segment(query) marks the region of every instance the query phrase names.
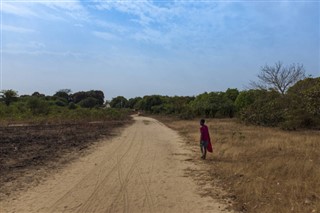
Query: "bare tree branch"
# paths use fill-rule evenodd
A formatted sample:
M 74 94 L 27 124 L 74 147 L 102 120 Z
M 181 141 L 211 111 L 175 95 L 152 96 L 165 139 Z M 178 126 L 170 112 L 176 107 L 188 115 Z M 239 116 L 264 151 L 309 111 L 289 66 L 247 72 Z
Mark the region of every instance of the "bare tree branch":
M 284 95 L 287 90 L 287 89 L 298 81 L 305 78 L 305 71 L 303 65 L 297 64 L 292 64 L 288 66 L 283 66 L 282 62 L 278 61 L 274 66 L 265 65 L 264 67 L 261 67 L 261 70 L 257 77 L 260 79 L 256 82 L 250 82 L 250 84 L 253 88 L 264 89 L 274 89 Z

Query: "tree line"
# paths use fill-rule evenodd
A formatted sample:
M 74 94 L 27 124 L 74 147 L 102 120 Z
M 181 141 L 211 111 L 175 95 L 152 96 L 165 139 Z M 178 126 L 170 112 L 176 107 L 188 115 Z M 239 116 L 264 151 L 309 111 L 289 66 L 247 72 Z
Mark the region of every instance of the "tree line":
M 128 108 L 142 111 L 153 114 L 174 115 L 184 119 L 192 119 L 196 117 L 213 118 L 231 118 L 235 117 L 244 122 L 258 125 L 279 127 L 292 130 L 300 128 L 320 128 L 320 78 L 308 78 L 299 81 L 291 87 L 288 90 L 284 95 L 275 90 L 257 89 L 252 89 L 241 91 L 237 89 L 228 89 L 223 92 L 205 92 L 194 97 L 184 96 L 176 96 L 172 97 L 157 95 L 151 95 L 127 99 L 123 96 L 119 96 L 112 99 L 110 106 L 114 108 Z
M 6 90 L 1 92 L 0 101 L 0 117 L 10 114 L 46 115 L 53 111 L 58 111 L 65 107 L 69 110 L 74 110 L 79 108 L 88 109 L 97 109 L 104 108 L 108 106 L 115 109 L 128 109 L 142 111 L 153 114 L 173 115 L 178 116 L 182 119 L 191 119 L 196 117 L 213 118 L 231 118 L 235 117 L 244 122 L 258 125 L 279 127 L 292 130 L 300 128 L 311 128 L 320 129 L 320 78 L 305 77 L 305 72 L 302 65 L 294 65 L 284 66 L 280 61 L 273 66 L 263 66 L 258 76 L 258 82 L 251 82 L 252 88 L 242 91 L 235 88 L 230 88 L 223 92 L 207 92 L 194 96 L 175 96 L 149 95 L 142 97 L 138 97 L 127 99 L 122 96 L 115 97 L 109 102 L 104 101 L 104 93 L 98 90 L 84 91 L 73 93 L 68 89 L 59 90 L 52 96 L 46 96 L 38 92 L 34 92 L 31 96 L 25 95 L 19 97 L 16 91 L 12 90 Z
M 31 95 L 23 95 L 19 96 L 17 91 L 11 90 L 5 90 L 0 92 L 0 122 L 10 123 L 11 122 L 30 122 L 34 123 L 45 122 L 81 122 L 94 121 L 117 120 L 129 119 L 129 110 L 105 109 L 104 94 L 102 91 L 98 90 L 83 91 L 72 93 L 70 89 L 63 89 L 58 91 L 52 96 L 47 96 L 38 92 L 35 92 Z
M 251 88 L 247 90 L 241 91 L 230 88 L 223 92 L 205 92 L 194 97 L 182 96 L 177 96 L 171 97 L 167 96 L 155 95 L 127 99 L 123 96 L 119 96 L 112 99 L 110 103 L 111 107 L 116 108 L 128 108 L 154 114 L 176 115 L 183 119 L 191 119 L 196 117 L 215 118 L 231 118 L 236 117 L 244 122 L 258 125 L 280 127 L 284 129 L 292 130 L 302 128 L 320 129 L 320 78 L 306 77 L 303 65 L 295 64 L 284 66 L 281 62 L 277 62 L 274 66 L 264 65 L 261 69 L 256 82 L 250 81 Z

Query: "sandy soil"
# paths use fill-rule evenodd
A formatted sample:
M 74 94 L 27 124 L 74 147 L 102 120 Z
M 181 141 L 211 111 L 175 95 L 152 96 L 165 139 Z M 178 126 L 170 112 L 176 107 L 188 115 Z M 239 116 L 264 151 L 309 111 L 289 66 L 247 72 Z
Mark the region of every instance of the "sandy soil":
M 196 165 L 191 160 L 192 154 L 184 146 L 183 139 L 175 132 L 156 120 L 144 117 L 135 117 L 135 123 L 124 130 L 120 136 L 104 141 L 90 154 L 72 163 L 56 174 L 37 186 L 28 190 L 15 197 L 10 197 L 0 202 L 1 212 L 214 212 L 212 213 L 223 212 L 224 206 L 208 196 L 201 196 L 202 189 L 206 186 L 197 185 L 191 175 L 186 172 L 192 170 Z

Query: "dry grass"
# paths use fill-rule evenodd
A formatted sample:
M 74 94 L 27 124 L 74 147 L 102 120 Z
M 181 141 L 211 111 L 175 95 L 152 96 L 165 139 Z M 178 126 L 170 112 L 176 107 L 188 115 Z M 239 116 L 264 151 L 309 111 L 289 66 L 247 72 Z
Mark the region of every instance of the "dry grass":
M 286 212 L 309 213 L 320 212 L 320 132 L 310 131 L 288 132 L 272 128 L 268 128 L 253 126 L 248 126 L 238 123 L 234 120 L 226 119 L 209 119 L 207 122 L 214 145 L 214 153 L 209 156 L 207 162 L 210 166 L 210 170 L 208 171 L 213 179 L 219 179 L 224 189 L 228 191 L 235 204 L 235 209 L 245 212 L 253 212 L 288 213 Z M 198 120 L 188 121 L 183 121 L 171 118 L 160 118 L 161 121 L 190 139 L 194 142 L 194 146 L 198 146 L 199 134 L 199 124 Z

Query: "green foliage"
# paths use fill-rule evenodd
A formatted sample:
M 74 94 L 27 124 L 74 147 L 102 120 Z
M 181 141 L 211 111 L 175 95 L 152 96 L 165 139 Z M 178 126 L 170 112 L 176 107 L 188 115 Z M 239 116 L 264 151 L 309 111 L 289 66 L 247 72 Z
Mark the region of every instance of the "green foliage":
M 58 106 L 59 106 L 63 107 L 68 105 L 68 100 L 64 98 L 58 98 L 55 100 L 55 104 Z
M 256 98 L 263 95 L 262 94 L 266 91 L 262 90 L 250 90 L 246 91 L 241 91 L 238 96 L 236 100 L 235 101 L 235 106 L 237 110 L 238 111 L 240 112 L 241 110 L 246 108 L 252 104 L 253 104 Z
M 185 106 L 187 107 L 184 107 L 182 111 L 179 114 L 179 118 L 187 120 L 193 119 L 197 116 L 196 115 L 194 111 L 190 106 Z
M 239 93 L 238 89 L 232 89 L 228 88 L 225 93 L 225 97 L 229 99 L 233 102 L 235 102 L 235 101 L 237 98 L 239 94 Z
M 161 105 L 163 102 L 162 97 L 159 95 L 154 95 L 150 96 L 144 96 L 140 103 L 140 109 L 143 110 L 147 111 L 152 112 L 152 107 Z
M 286 120 L 281 126 L 282 128 L 287 129 L 308 128 L 319 128 L 320 126 L 320 78 L 309 78 L 300 81 L 288 90 L 287 97 L 287 109 L 285 115 Z
M 38 92 L 34 92 L 31 96 L 38 97 L 45 97 L 45 95 Z
M 49 103 L 44 100 L 40 98 L 34 97 L 31 98 L 30 97 L 27 103 L 27 107 L 28 106 L 33 115 L 42 115 L 40 114 L 46 115 L 48 114 L 50 109 L 49 108 Z
M 274 91 L 266 91 L 262 90 L 255 94 L 255 99 L 253 103 L 244 108 L 240 112 L 240 116 L 243 121 L 254 124 L 266 126 L 276 126 L 280 123 L 284 121 L 285 106 L 286 104 L 282 97 L 278 92 Z
M 70 98 L 70 96 L 71 90 L 69 89 L 63 89 L 58 91 L 52 96 L 57 97 L 61 100 L 62 99 L 66 100 L 67 103 Z
M 77 108 L 77 106 L 74 102 L 70 102 L 68 106 L 69 107 L 67 108 L 72 110 Z
M 15 91 L 11 89 L 9 90 L 3 90 L 0 92 L 1 96 L 0 94 L 1 99 L 0 100 L 4 102 L 8 107 L 12 102 L 17 101 L 18 95 L 19 94 Z
M 307 128 L 320 129 L 320 78 L 308 78 L 298 82 L 289 89 L 287 93 L 283 94 L 275 90 L 266 90 L 262 89 L 242 91 L 240 92 L 236 89 L 228 89 L 224 92 L 215 92 L 203 93 L 193 97 L 150 95 L 148 96 L 132 98 L 128 100 L 124 97 L 120 96 L 113 98 L 109 105 L 113 108 L 107 109 L 102 108 L 104 96 L 103 92 L 96 90 L 71 94 L 67 91 L 59 91 L 53 96 L 45 96 L 37 92 L 30 96 L 26 95 L 17 98 L 17 92 L 11 90 L 7 93 L 2 92 L 2 102 L 0 102 L 0 120 L 26 120 L 30 119 L 57 120 L 72 120 L 76 121 L 80 120 L 127 119 L 131 108 L 150 113 L 157 114 L 174 115 L 184 119 L 191 119 L 197 117 L 226 118 L 236 116 L 245 122 L 257 125 L 274 126 L 292 130 L 300 128 Z
M 4 95 L 0 104 L 0 119 L 1 123 L 20 122 L 42 123 L 43 122 L 67 122 L 65 123 L 74 122 L 102 121 L 107 120 L 125 120 L 130 119 L 128 110 L 108 109 L 99 108 L 104 101 L 104 97 L 103 92 L 97 90 L 95 91 L 83 92 L 85 98 L 77 103 L 71 101 L 73 95 L 68 93 L 72 91 L 64 90 L 60 90 L 53 96 L 46 96 L 36 91 L 32 96 L 26 95 L 17 98 L 17 92 L 9 93 L 7 91 L 3 91 Z M 5 103 L 4 98 L 9 101 L 9 94 L 10 96 L 10 105 Z M 66 95 L 66 94 L 68 94 L 68 99 Z
M 128 102 L 128 101 L 125 97 L 121 96 L 119 96 L 117 97 L 112 99 L 110 103 L 110 106 L 113 108 L 127 108 Z
M 77 92 L 72 95 L 72 99 L 75 104 L 76 102 L 76 104 L 85 99 L 88 97 L 86 92 L 82 91 L 78 92 Z
M 84 108 L 93 108 L 97 106 L 99 106 L 99 100 L 96 100 L 98 99 L 91 97 L 89 97 L 79 102 L 79 105 Z
M 104 102 L 104 93 L 102 91 L 98 90 L 92 90 L 85 92 L 83 91 L 75 93 L 72 95 L 71 96 L 71 100 L 72 98 L 73 102 L 77 104 L 86 99 L 90 97 L 95 99 L 99 102 L 96 103 L 100 106 L 102 106 Z
M 104 93 L 102 91 L 98 90 L 91 90 L 87 92 L 87 96 L 90 97 L 94 98 L 98 101 L 98 105 L 101 106 L 104 104 Z
M 233 117 L 235 113 L 235 109 L 234 102 L 231 100 L 236 98 L 236 96 L 230 96 L 232 99 L 229 98 L 230 92 L 227 96 L 225 92 L 213 92 L 209 93 L 204 93 L 197 96 L 190 104 L 191 107 L 194 111 L 196 115 L 203 117 L 209 117 L 213 118 L 216 117 L 220 118 L 225 117 Z
M 139 109 L 139 101 L 143 100 L 142 99 L 141 97 L 135 97 L 137 98 L 132 98 L 128 100 L 127 105 L 128 108 L 133 109 Z
M 235 102 L 235 106 L 239 112 L 240 119 L 253 124 L 269 126 L 278 126 L 284 129 L 293 130 L 300 128 L 313 128 L 320 129 L 320 78 L 306 78 L 308 79 L 301 80 L 291 87 L 285 95 L 275 91 L 257 90 L 241 91 Z

